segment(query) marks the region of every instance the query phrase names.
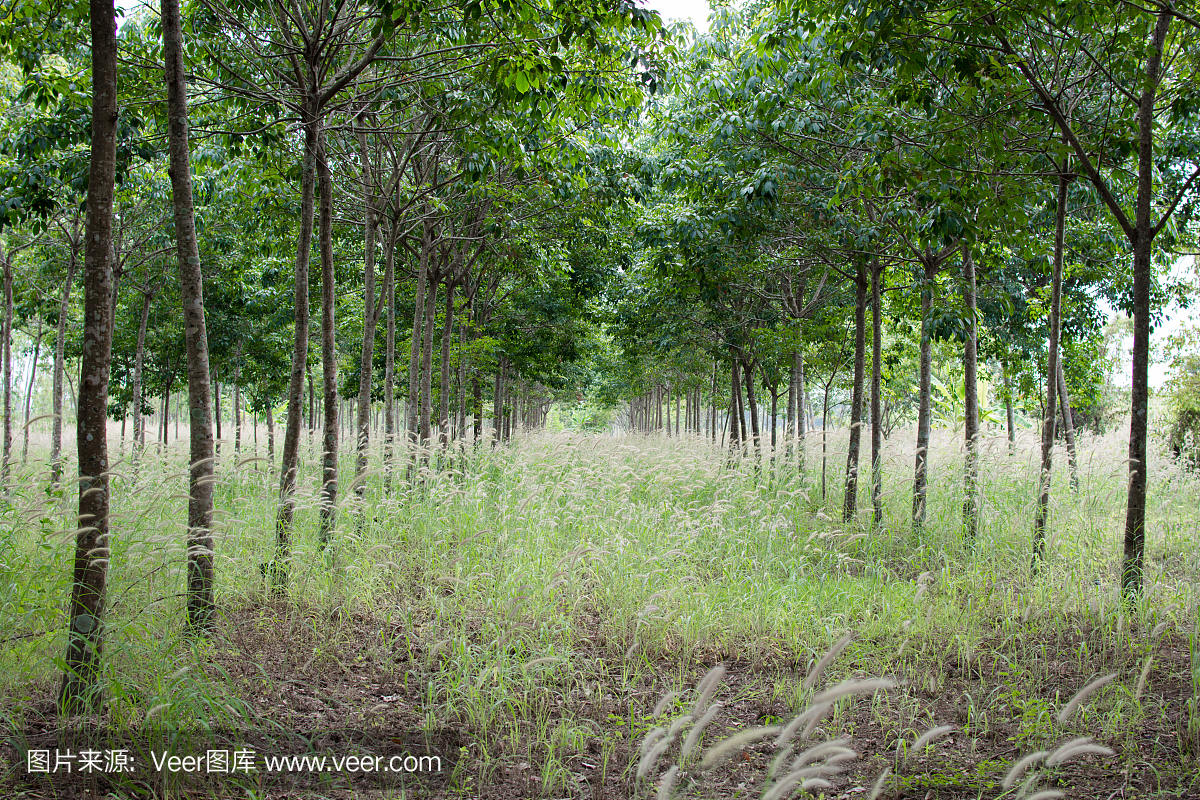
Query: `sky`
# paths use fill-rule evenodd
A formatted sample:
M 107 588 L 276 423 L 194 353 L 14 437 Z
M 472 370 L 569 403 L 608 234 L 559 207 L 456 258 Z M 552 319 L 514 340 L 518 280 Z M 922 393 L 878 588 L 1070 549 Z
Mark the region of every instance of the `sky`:
M 710 8 L 706 0 L 646 0 L 645 6 L 659 11 L 665 22 L 675 19 L 691 19 L 693 23 L 700 32 L 706 32 L 708 28 L 708 17 Z

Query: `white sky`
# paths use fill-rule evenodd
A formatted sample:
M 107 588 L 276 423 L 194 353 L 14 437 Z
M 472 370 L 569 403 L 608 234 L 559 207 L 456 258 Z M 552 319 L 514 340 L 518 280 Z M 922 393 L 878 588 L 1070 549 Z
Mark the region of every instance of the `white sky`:
M 645 0 L 646 7 L 659 11 L 665 23 L 675 19 L 690 19 L 700 32 L 708 32 L 708 16 L 710 12 L 709 4 L 704 0 Z

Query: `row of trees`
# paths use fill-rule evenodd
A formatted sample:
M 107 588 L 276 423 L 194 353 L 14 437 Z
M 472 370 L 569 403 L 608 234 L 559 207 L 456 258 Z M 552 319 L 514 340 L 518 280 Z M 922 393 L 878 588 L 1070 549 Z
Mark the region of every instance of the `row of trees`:
M 1196 138 L 1191 90 L 1197 32 L 1191 16 L 1171 6 L 1103 8 L 885 2 L 844 5 L 788 0 L 715 10 L 709 35 L 662 31 L 657 15 L 622 0 L 475 0 L 431 6 L 390 0 L 164 3 L 117 25 L 105 0 L 50 9 L 47 1 L 16 4 L 0 25 L 9 74 L 2 127 L 6 442 L 10 441 L 13 327 L 56 332 L 51 414 L 61 426 L 67 361 L 77 358 L 80 507 L 64 706 L 96 703 L 109 531 L 107 417 L 131 418 L 140 449 L 148 398 L 186 389 L 189 436 L 188 621 L 198 633 L 211 626 L 214 582 L 211 529 L 221 384 L 232 388 L 235 418 L 246 407 L 283 427 L 271 587 L 286 591 L 304 426 L 320 418 L 320 544 L 336 537 L 343 403 L 352 401 L 355 478 L 366 472 L 378 413 L 386 471 L 460 439 L 509 438 L 518 427 L 542 425 L 556 399 L 624 406 L 632 429 L 696 433 L 757 457 L 769 441 L 774 464 L 804 473 L 805 435 L 818 413 L 824 427 L 839 380 L 847 383 L 849 444 L 842 486 L 842 515 L 856 514 L 868 473 L 873 520 L 882 523 L 882 437 L 902 418 L 917 422 L 911 524 L 925 524 L 930 434 L 939 398 L 958 391 L 933 373 L 934 349 L 951 341 L 960 357 L 964 535 L 978 531 L 979 374 L 990 376 L 1013 441 L 1015 406 L 1042 419 L 1042 479 L 1033 528 L 1034 569 L 1043 558 L 1057 417 L 1071 443 L 1074 413 L 1095 407 L 1102 299 L 1134 315 L 1130 490 L 1122 583 L 1131 596 L 1141 589 L 1144 546 L 1148 336 L 1152 316 L 1173 291 L 1155 272 L 1190 245 Z

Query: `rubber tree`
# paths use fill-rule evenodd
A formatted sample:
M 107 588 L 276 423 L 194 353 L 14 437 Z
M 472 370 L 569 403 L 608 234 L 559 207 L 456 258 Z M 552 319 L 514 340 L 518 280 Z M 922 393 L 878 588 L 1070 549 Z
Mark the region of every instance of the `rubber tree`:
M 115 180 L 118 112 L 117 97 L 117 43 L 114 5 L 111 0 L 89 0 L 92 75 L 92 113 L 84 271 L 84 322 L 81 376 L 78 397 L 77 445 L 79 469 L 79 527 L 76 533 L 71 594 L 68 609 L 67 644 L 58 705 L 66 712 L 99 711 L 102 705 L 100 678 L 110 540 L 110 502 L 107 439 L 107 410 L 112 338 L 113 197 Z

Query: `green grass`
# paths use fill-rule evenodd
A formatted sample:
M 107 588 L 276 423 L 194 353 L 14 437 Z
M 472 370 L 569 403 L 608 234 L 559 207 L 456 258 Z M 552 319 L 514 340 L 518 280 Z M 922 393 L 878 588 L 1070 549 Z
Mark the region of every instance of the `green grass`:
M 718 661 L 732 668 L 704 743 L 768 719 L 788 720 L 812 698 L 800 681 L 832 644 L 849 631 L 856 637 L 826 671 L 824 685 L 849 677 L 890 676 L 899 686 L 870 700 L 840 701 L 820 729 L 828 735 L 868 736 L 875 744 L 840 781 L 870 787 L 882 764 L 893 770 L 880 796 L 921 785 L 948 796 L 991 796 L 1014 754 L 1056 747 L 1066 734 L 1093 736 L 1118 754 L 1079 779 L 1085 787 L 1137 760 L 1152 760 L 1163 796 L 1192 791 L 1200 740 L 1196 530 L 1200 523 L 1200 480 L 1160 456 L 1151 468 L 1146 594 L 1130 611 L 1115 594 L 1124 504 L 1123 445 L 1116 436 L 1081 442 L 1082 491 L 1072 494 L 1064 469 L 1055 474 L 1048 564 L 1035 581 L 1028 568 L 1036 471 L 1031 440 L 1010 456 L 1000 439 L 987 440 L 982 461 L 983 524 L 975 547 L 961 539 L 961 451 L 949 431 L 935 432 L 927 524 L 915 533 L 907 520 L 913 458 L 899 431 L 889 443 L 885 461 L 886 524 L 873 531 L 868 511 L 843 524 L 836 478 L 824 505 L 818 496 L 819 442 L 811 442 L 804 476 L 785 458 L 729 464 L 727 454 L 691 438 L 531 436 L 499 450 L 464 451 L 409 478 L 400 469 L 386 492 L 377 451 L 361 498 L 343 495 L 335 548 L 317 549 L 315 458 L 300 483 L 289 599 L 280 603 L 267 596 L 259 568 L 272 553 L 277 480 L 262 462 L 233 459 L 227 442 L 217 492 L 216 546 L 222 631 L 211 643 L 193 642 L 183 632 L 184 444 L 144 457 L 135 480 L 128 463 L 116 468 L 105 675 L 108 719 L 121 726 L 193 724 L 259 725 L 284 718 L 327 675 L 367 676 L 399 701 L 342 693 L 338 719 L 459 730 L 467 748 L 454 781 L 463 791 L 494 785 L 548 797 L 577 794 L 582 783 L 653 794 L 650 779 L 635 781 L 639 741 L 655 725 L 650 712 L 665 692 L 685 690 Z M 42 470 L 19 470 L 0 522 L 0 699 L 5 717 L 16 727 L 45 714 L 58 680 L 72 543 L 73 499 L 46 495 Z M 955 744 L 924 747 L 919 764 L 894 755 L 921 732 L 942 722 L 956 725 Z M 1119 677 L 1087 701 L 1068 727 L 1054 721 L 1055 713 L 1091 678 L 1113 671 Z M 721 769 L 748 770 L 746 789 L 758 797 L 766 767 L 752 760 Z M 1166 714 L 1178 730 L 1147 745 L 1142 732 Z M 844 466 L 844 434 L 831 439 L 830 476 Z M 675 789 L 703 795 L 711 784 L 691 773 Z M 247 647 L 260 647 L 266 666 L 248 666 Z M 1135 690 L 1152 654 L 1142 693 Z

